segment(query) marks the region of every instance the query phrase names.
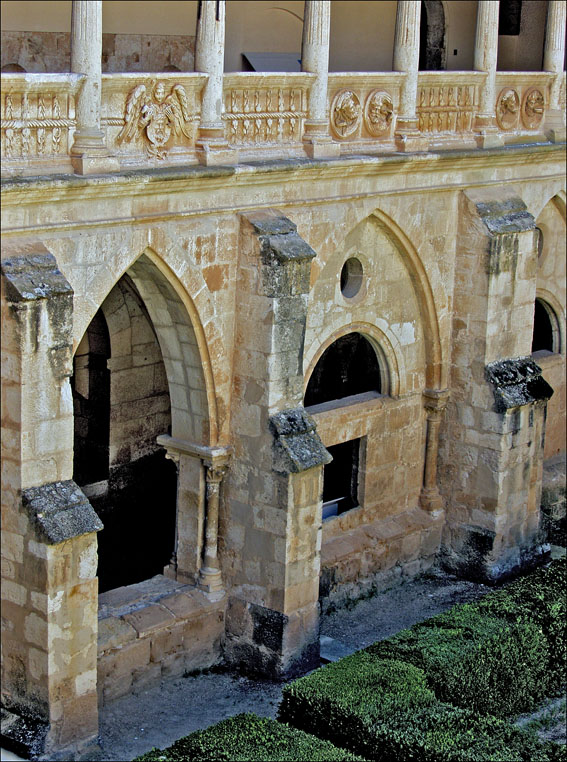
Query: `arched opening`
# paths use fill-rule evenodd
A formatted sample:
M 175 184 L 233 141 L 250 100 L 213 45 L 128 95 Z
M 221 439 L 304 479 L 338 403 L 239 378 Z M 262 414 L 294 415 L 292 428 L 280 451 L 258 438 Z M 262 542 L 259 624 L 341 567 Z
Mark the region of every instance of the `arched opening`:
M 534 308 L 534 316 L 532 346 L 532 354 L 540 352 L 557 353 L 561 351 L 559 330 L 556 316 L 551 306 L 541 298 L 536 298 Z
M 382 392 L 382 381 L 379 361 L 374 347 L 361 333 L 353 332 L 338 339 L 326 349 L 317 363 L 310 377 L 305 394 L 304 401 L 305 407 L 315 405 L 369 392 Z
M 442 2 L 438 0 L 422 0 L 421 5 L 420 40 L 419 70 L 444 70 L 446 66 L 445 15 Z
M 75 414 L 74 480 L 82 487 L 105 526 L 98 536 L 99 567 L 99 592 L 139 582 L 162 572 L 174 552 L 177 480 L 175 467 L 156 442 L 156 437 L 171 430 L 171 409 L 168 385 L 162 354 L 152 321 L 141 296 L 131 278 L 125 274 L 113 288 L 91 322 L 76 352 L 72 383 Z

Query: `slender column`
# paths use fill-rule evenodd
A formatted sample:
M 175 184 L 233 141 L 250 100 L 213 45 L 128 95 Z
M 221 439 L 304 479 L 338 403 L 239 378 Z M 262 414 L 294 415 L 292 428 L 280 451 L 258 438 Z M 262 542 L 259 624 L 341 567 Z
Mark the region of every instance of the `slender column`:
M 302 45 L 301 65 L 302 71 L 315 74 L 316 78 L 312 83 L 309 94 L 308 109 L 308 116 L 305 122 L 303 140 L 305 152 L 312 158 L 319 158 L 340 155 L 340 145 L 332 141 L 329 135 L 328 110 L 327 106 L 328 92 L 328 77 L 331 3 L 327 0 L 305 0 Z
M 495 117 L 496 83 L 495 84 L 497 65 L 499 0 L 479 0 L 477 8 L 477 20 L 473 68 L 477 71 L 486 72 L 486 79 L 480 91 L 479 108 L 475 122 L 476 138 L 478 147 L 488 147 L 502 144 L 502 140 L 498 133 Z
M 207 74 L 208 79 L 203 90 L 201 102 L 201 117 L 197 145 L 197 155 L 200 163 L 207 165 L 237 162 L 237 152 L 229 146 L 224 134 L 224 126 L 222 118 L 223 108 L 223 88 L 225 29 L 225 0 L 200 0 L 198 6 L 195 60 L 195 71 Z
M 111 171 L 119 168 L 118 161 L 110 156 L 105 144 L 105 137 L 100 125 L 101 107 L 101 68 L 102 46 L 102 0 L 73 0 L 71 23 L 71 72 L 85 74 L 86 78 L 76 101 L 76 118 L 77 126 L 71 151 L 71 160 L 76 174 L 83 174 Z
M 544 58 L 544 70 L 555 75 L 550 90 L 550 97 L 546 115 L 545 125 L 547 136 L 554 142 L 565 141 L 566 129 L 564 112 L 560 104 L 560 91 L 563 74 L 563 65 L 565 54 L 565 36 L 567 9 L 567 5 L 564 0 L 549 0 L 548 4 Z
M 426 150 L 428 146 L 425 137 L 418 131 L 417 104 L 421 5 L 420 0 L 398 0 L 397 6 L 393 63 L 393 70 L 405 73 L 405 77 L 401 86 L 399 107 L 396 125 L 395 140 L 397 149 L 401 151 L 411 151 Z
M 201 568 L 199 585 L 202 589 L 211 594 L 222 594 L 223 586 L 218 556 L 218 529 L 220 494 L 220 486 L 226 470 L 226 465 L 205 464 L 206 468 L 206 525 L 203 564 Z
M 424 404 L 427 414 L 427 428 L 423 486 L 421 491 L 420 502 L 423 508 L 430 511 L 435 511 L 443 508 L 443 501 L 437 485 L 437 467 L 440 423 L 447 404 L 449 394 L 448 390 L 425 390 L 424 395 Z
M 176 496 L 176 511 L 175 534 L 173 551 L 172 552 L 169 563 L 164 567 L 163 572 L 164 576 L 168 577 L 176 580 L 178 567 L 177 563 L 178 533 L 178 496 Z M 179 452 L 165 449 L 165 458 L 172 461 L 176 467 L 177 490 L 178 492 L 179 486 L 180 458 Z

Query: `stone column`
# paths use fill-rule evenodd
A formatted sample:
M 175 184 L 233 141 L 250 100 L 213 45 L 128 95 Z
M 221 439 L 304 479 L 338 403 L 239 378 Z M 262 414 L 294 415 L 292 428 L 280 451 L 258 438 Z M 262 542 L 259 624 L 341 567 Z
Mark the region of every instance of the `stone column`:
M 105 143 L 105 137 L 100 125 L 101 107 L 101 67 L 102 45 L 102 0 L 73 0 L 72 6 L 71 37 L 71 72 L 84 74 L 86 78 L 77 98 L 76 107 L 76 129 L 73 144 L 70 151 L 73 168 L 77 174 L 101 173 L 119 169 L 118 160 L 111 157 Z
M 393 63 L 393 70 L 404 73 L 405 77 L 401 87 L 399 109 L 396 123 L 395 138 L 396 146 L 399 151 L 412 151 L 427 150 L 428 144 L 426 138 L 418 131 L 417 104 L 421 4 L 418 0 L 398 0 L 397 6 Z
M 479 0 L 477 8 L 477 21 L 474 56 L 474 71 L 486 72 L 486 79 L 480 91 L 479 106 L 475 122 L 476 140 L 478 147 L 485 148 L 502 144 L 502 138 L 498 133 L 495 116 L 495 103 L 496 99 L 495 82 L 497 67 L 499 0 Z
M 211 461 L 206 466 L 206 497 L 205 538 L 203 562 L 200 572 L 199 586 L 209 594 L 222 596 L 224 592 L 218 556 L 218 533 L 220 490 L 221 483 L 226 471 L 226 465 L 216 467 Z
M 544 70 L 555 75 L 550 90 L 550 96 L 546 112 L 545 124 L 547 137 L 553 142 L 560 142 L 565 140 L 566 132 L 565 115 L 560 103 L 560 90 L 563 77 L 563 67 L 565 52 L 565 37 L 567 6 L 564 0 L 549 0 L 547 18 L 544 57 Z
M 420 497 L 420 503 L 423 508 L 432 512 L 442 510 L 443 506 L 443 501 L 439 492 L 437 481 L 437 469 L 439 438 L 439 430 L 443 414 L 447 404 L 449 394 L 449 390 L 426 390 L 423 395 L 425 408 L 427 413 L 427 422 L 426 445 L 423 486 Z
M 237 151 L 230 146 L 225 137 L 222 117 L 223 109 L 223 84 L 225 33 L 225 0 L 200 0 L 198 7 L 195 59 L 195 71 L 207 74 L 208 78 L 202 93 L 201 106 L 201 117 L 198 137 L 196 143 L 198 161 L 205 165 L 232 164 L 237 163 L 238 158 Z
M 327 0 L 306 0 L 305 5 L 303 29 L 301 65 L 302 71 L 315 74 L 316 78 L 311 85 L 308 104 L 308 115 L 304 125 L 303 145 L 307 155 L 314 159 L 340 155 L 340 144 L 332 142 L 329 131 L 327 100 L 331 3 Z

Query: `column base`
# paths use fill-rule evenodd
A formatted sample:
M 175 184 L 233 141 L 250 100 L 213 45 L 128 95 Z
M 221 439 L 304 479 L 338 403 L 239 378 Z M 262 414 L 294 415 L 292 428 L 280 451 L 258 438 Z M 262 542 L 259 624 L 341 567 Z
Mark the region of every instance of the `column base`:
M 238 150 L 234 148 L 223 138 L 215 138 L 211 139 L 201 139 L 196 142 L 196 152 L 199 163 L 205 166 L 232 165 L 238 164 Z
M 565 142 L 566 138 L 566 131 L 565 118 L 563 112 L 558 110 L 549 110 L 546 115 L 544 131 L 547 139 L 551 142 L 556 143 L 561 142 Z
M 200 571 L 198 586 L 203 591 L 208 594 L 220 595 L 221 598 L 224 593 L 224 589 L 220 570 L 209 567 L 202 567 Z
M 444 509 L 444 502 L 437 488 L 423 488 L 421 491 L 419 500 L 421 508 L 431 513 L 435 513 Z
M 308 157 L 314 159 L 318 159 L 340 157 L 341 152 L 341 148 L 340 144 L 335 142 L 328 136 L 321 136 L 312 135 L 303 137 L 303 148 Z
M 396 150 L 400 152 L 425 152 L 429 150 L 429 138 L 419 131 L 415 131 L 403 131 L 397 132 L 394 136 Z
M 475 141 L 478 148 L 486 148 L 499 147 L 504 145 L 504 141 L 502 135 L 496 131 L 487 131 L 489 130 L 475 134 Z
M 115 172 L 120 170 L 120 164 L 117 158 L 107 155 L 71 155 L 71 161 L 75 174 L 81 175 L 96 174 L 102 174 L 110 172 Z

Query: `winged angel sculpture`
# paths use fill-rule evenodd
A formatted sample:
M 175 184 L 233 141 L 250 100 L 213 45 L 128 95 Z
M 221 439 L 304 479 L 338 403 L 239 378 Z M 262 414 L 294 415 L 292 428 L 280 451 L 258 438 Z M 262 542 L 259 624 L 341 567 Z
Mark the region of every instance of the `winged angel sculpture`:
M 176 136 L 182 134 L 190 140 L 192 136 L 187 130 L 190 115 L 186 92 L 180 84 L 174 84 L 167 96 L 166 83 L 160 80 L 149 88 L 149 94 L 146 86 L 142 83 L 132 90 L 127 99 L 125 114 L 125 124 L 118 136 L 118 141 L 129 141 L 144 130 L 149 142 L 147 149 L 148 154 L 151 158 L 164 159 L 167 154 L 166 145 L 173 131 Z

